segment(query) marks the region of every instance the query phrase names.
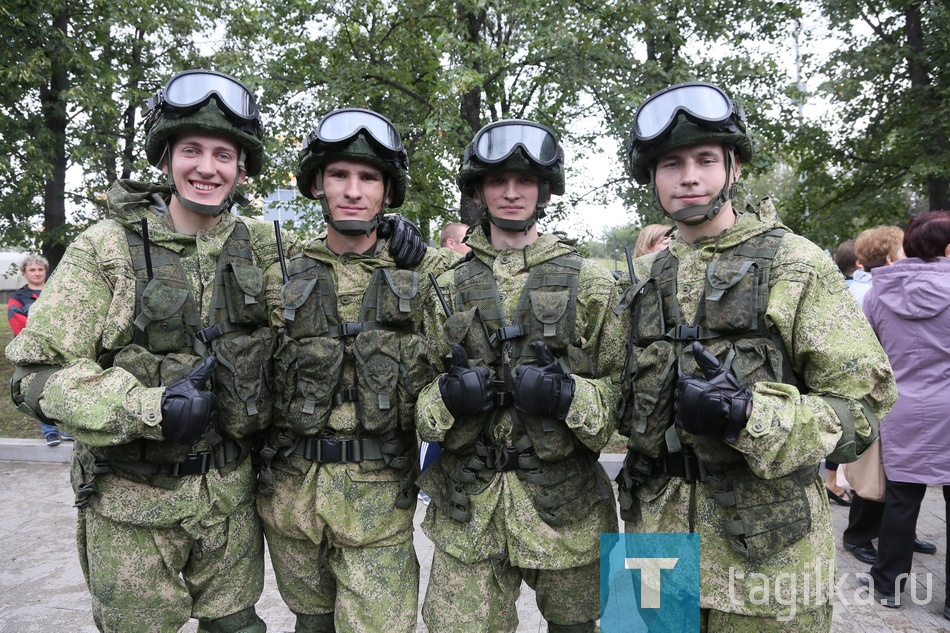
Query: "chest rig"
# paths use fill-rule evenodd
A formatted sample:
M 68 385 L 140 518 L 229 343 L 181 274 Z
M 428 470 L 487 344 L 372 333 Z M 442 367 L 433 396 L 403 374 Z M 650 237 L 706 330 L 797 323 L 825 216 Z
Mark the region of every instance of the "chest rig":
M 283 415 L 274 423 L 278 429 L 262 453 L 266 465 L 278 454 L 297 454 L 315 462 L 357 462 L 382 459 L 386 466 L 405 473 L 397 506 L 404 507 L 416 501 L 412 486 L 416 471 L 416 444 L 414 428 L 414 406 L 419 390 L 434 378 L 422 335 L 422 308 L 418 273 L 414 270 L 376 267 L 361 298 L 358 322 L 343 321 L 338 314 L 338 297 L 329 265 L 301 253 L 288 262 L 288 280 L 280 292 L 285 325 L 275 359 L 277 403 Z M 344 435 L 326 426 L 335 408 L 349 402 L 355 403 L 356 426 Z M 262 476 L 262 492 L 268 492 L 270 476 L 267 465 Z
M 119 367 L 131 373 L 146 387 L 162 387 L 183 378 L 209 353 L 218 360 L 210 385 L 217 398 L 217 415 L 209 432 L 192 448 L 167 441 L 137 440 L 121 446 L 89 448 L 98 472 L 112 472 L 131 479 L 174 488 L 176 477 L 208 473 L 210 469 L 233 466 L 248 456 L 255 436 L 271 422 L 272 397 L 269 388 L 274 338 L 267 321 L 262 272 L 252 254 L 247 226 L 238 220 L 225 243 L 216 265 L 208 327 L 203 328 L 192 290 L 178 253 L 148 241 L 147 225 L 143 219 L 143 235 L 125 229 L 136 279 L 135 318 L 131 343 L 109 351 L 98 360 L 102 368 Z
M 786 229 L 772 229 L 724 251 L 707 266 L 702 297 L 692 324 L 683 323 L 677 299 L 678 260 L 666 250 L 654 260 L 649 278 L 626 292 L 618 309 L 633 309 L 632 326 L 623 378 L 620 430 L 629 437 L 628 454 L 617 480 L 622 518 L 633 520 L 636 490 L 652 480 L 661 482 L 671 477 L 681 478 L 694 488 L 701 481 L 702 491 L 719 505 L 718 523 L 735 551 L 747 558 L 760 559 L 781 550 L 803 538 L 811 528 L 811 509 L 805 490 L 815 482 L 816 466 L 809 466 L 787 476 L 771 480 L 758 479 L 747 466 L 742 455 L 716 436 L 687 436 L 690 445 L 683 447 L 675 428 L 674 393 L 678 376 L 700 372 L 689 349 L 692 341 L 699 340 L 747 387 L 761 381 L 799 384 L 781 337 L 770 328 L 766 318 L 772 263 Z M 691 503 L 689 521 L 692 530 L 694 509 Z
M 582 258 L 574 253 L 563 255 L 532 267 L 510 320 L 506 316 L 491 267 L 474 257 L 466 258 L 455 267 L 455 312 L 444 325 L 447 342 L 464 346 L 472 365 L 483 364 L 494 370 L 495 407 L 483 417 L 467 417 L 446 432 L 441 459 L 422 476 L 423 487 L 437 502 L 437 506 L 458 522 L 469 521 L 469 495 L 481 492 L 499 471 L 513 471 L 536 492 L 533 502 L 543 520 L 557 526 L 587 515 L 589 507 L 610 494 L 609 482 L 599 480 L 595 454 L 577 441 L 565 423 L 549 418 L 519 413 L 514 407 L 514 378 L 518 365 L 536 362 L 532 342 L 543 340 L 568 373 L 592 378 L 595 367 L 582 348 L 576 332 L 578 287 Z M 511 416 L 513 445 L 498 445 L 495 429 L 506 411 Z

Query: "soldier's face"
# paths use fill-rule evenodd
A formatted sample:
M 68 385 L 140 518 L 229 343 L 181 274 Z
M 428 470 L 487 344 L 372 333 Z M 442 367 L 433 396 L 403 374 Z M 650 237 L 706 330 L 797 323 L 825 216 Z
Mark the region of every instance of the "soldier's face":
M 179 136 L 172 145 L 171 154 L 171 162 L 175 185 L 180 195 L 196 203 L 216 206 L 222 203 L 235 184 L 243 181 L 244 173 L 239 170 L 239 148 L 234 142 L 223 136 L 198 133 L 187 133 Z
M 665 211 L 671 214 L 687 207 L 707 204 L 720 193 L 727 181 L 725 150 L 721 144 L 712 143 L 698 145 L 677 149 L 662 155 L 656 161 L 654 180 L 658 198 Z M 732 178 L 737 179 L 739 174 L 739 166 L 737 160 Z
M 529 174 L 513 172 L 486 175 L 482 180 L 481 193 L 484 197 L 484 203 L 492 216 L 500 219 L 525 220 L 531 217 L 537 205 L 539 196 L 539 178 Z M 477 190 L 474 197 L 476 202 L 480 202 L 479 192 Z
M 353 161 L 341 160 L 327 163 L 324 168 L 323 178 L 324 192 L 330 211 L 331 217 L 336 221 L 354 220 L 361 221 L 369 221 L 383 210 L 385 191 L 385 176 L 381 170 L 371 164 Z M 315 185 L 312 185 L 313 195 L 317 195 Z

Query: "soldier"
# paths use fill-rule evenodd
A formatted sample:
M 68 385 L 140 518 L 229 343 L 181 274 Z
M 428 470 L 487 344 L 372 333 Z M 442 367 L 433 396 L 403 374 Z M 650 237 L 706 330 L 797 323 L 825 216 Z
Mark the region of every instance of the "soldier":
M 254 474 L 248 457 L 252 438 L 270 419 L 270 397 L 265 384 L 274 341 L 265 312 L 262 271 L 277 258 L 273 229 L 266 224 L 237 217 L 229 209 L 243 197 L 235 189 L 245 178 L 260 173 L 264 156 L 260 116 L 253 95 L 234 77 L 206 70 L 192 70 L 174 75 L 153 100 L 145 124 L 145 150 L 149 163 L 167 173 L 167 185 L 117 180 L 106 193 L 109 217 L 83 232 L 70 246 L 32 311 L 26 328 L 5 350 L 16 367 L 12 395 L 21 410 L 62 426 L 76 438 L 71 475 L 76 497 L 80 562 L 93 598 L 93 616 L 100 631 L 176 631 L 191 618 L 198 618 L 200 631 L 258 633 L 267 630 L 253 608 L 263 589 L 263 538 L 253 502 Z
M 448 303 L 444 309 L 433 295 L 425 306 L 428 331 L 444 331 L 446 337 L 430 337 L 431 357 L 445 359 L 448 370 L 421 391 L 415 417 L 422 440 L 442 443 L 443 453 L 419 480 L 432 499 L 422 527 L 436 546 L 422 616 L 430 632 L 515 632 L 518 621 L 515 605 L 523 581 L 536 590 L 539 609 L 551 632 L 593 631 L 599 614 L 599 533 L 617 530 L 615 503 L 608 478 L 596 459 L 614 430 L 611 373 L 619 372 L 623 351 L 613 343 L 623 333 L 609 308 L 617 296 L 614 278 L 605 268 L 578 255 L 573 242 L 552 234 L 540 234 L 536 224 L 552 194 L 564 194 L 563 153 L 552 131 L 531 121 L 507 120 L 486 125 L 466 149 L 457 181 L 462 192 L 480 206 L 484 219 L 466 238 L 473 251 L 437 280 Z
M 621 407 L 621 432 L 629 436 L 629 452 L 618 480 L 621 512 L 628 532 L 699 532 L 701 540 L 701 619 L 703 631 L 830 631 L 835 554 L 829 506 L 816 464 L 826 456 L 841 462 L 853 461 L 877 436 L 878 423 L 897 397 L 888 361 L 830 259 L 818 247 L 782 226 L 769 199 L 740 213 L 732 205 L 742 165 L 753 157 L 743 112 L 719 87 L 704 82 L 674 85 L 649 97 L 638 109 L 628 145 L 630 170 L 637 183 L 651 186 L 657 204 L 677 225 L 670 248 L 635 260 L 635 279 L 620 303 L 632 320 Z M 775 583 L 785 578 L 784 592 L 763 590 L 763 578 Z
M 427 271 L 445 271 L 458 255 L 446 249 L 428 249 L 420 238 L 405 246 L 413 251 L 405 262 L 386 251 L 389 231 L 380 231 L 384 208 L 401 206 L 406 195 L 408 158 L 397 131 L 386 117 L 363 109 L 340 109 L 327 114 L 309 136 L 300 154 L 296 175 L 300 193 L 320 202 L 328 229 L 286 262 L 286 272 L 273 268 L 266 277 L 276 279 L 281 307 L 273 316 L 280 338 L 275 361 L 276 395 L 281 410 L 262 453 L 261 493 L 258 502 L 280 593 L 296 616 L 297 633 L 344 631 L 415 631 L 419 577 L 412 539 L 418 461 L 413 414 L 416 394 L 433 377 L 422 332 L 422 301 Z

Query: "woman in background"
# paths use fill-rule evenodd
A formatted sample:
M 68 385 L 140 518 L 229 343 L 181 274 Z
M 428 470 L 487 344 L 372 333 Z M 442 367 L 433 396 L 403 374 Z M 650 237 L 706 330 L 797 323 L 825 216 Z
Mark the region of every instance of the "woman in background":
M 950 507 L 950 392 L 946 386 L 950 371 L 950 211 L 931 211 L 912 217 L 904 236 L 903 245 L 907 258 L 875 270 L 873 284 L 864 299 L 864 311 L 888 356 L 894 371 L 899 394 L 897 402 L 880 426 L 882 452 L 886 479 L 885 506 L 880 530 L 878 560 L 870 569 L 875 598 L 885 606 L 893 608 L 900 605 L 900 595 L 912 566 L 915 530 L 921 503 L 928 485 L 942 486 L 946 508 Z M 945 602 L 944 617 L 950 620 L 950 602 Z

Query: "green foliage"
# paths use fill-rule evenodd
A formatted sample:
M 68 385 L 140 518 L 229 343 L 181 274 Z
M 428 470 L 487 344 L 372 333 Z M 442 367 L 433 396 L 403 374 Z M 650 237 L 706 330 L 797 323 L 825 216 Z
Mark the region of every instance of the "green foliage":
M 828 78 L 816 92 L 830 103 L 827 113 L 817 124 L 802 127 L 791 145 L 801 185 L 790 202 L 786 219 L 795 230 L 816 237 L 829 246 L 856 235 L 860 230 L 882 224 L 905 226 L 910 216 L 928 208 L 950 208 L 950 73 L 950 7 L 943 1 L 842 2 L 823 0 L 819 4 L 824 16 L 843 43 L 817 67 Z
M 401 131 L 410 156 L 410 192 L 402 212 L 419 223 L 426 234 L 448 220 L 475 221 L 473 207 L 460 199 L 454 181 L 462 151 L 480 126 L 501 118 L 531 118 L 553 127 L 570 150 L 567 156 L 568 192 L 547 208 L 554 219 L 572 209 L 596 209 L 619 199 L 646 224 L 663 220 L 648 189 L 631 184 L 622 150 L 614 157 L 604 186 L 596 188 L 577 177 L 577 168 L 599 153 L 605 137 L 623 145 L 637 105 L 649 94 L 672 83 L 695 80 L 719 82 L 745 108 L 754 140 L 756 157 L 742 169 L 748 197 L 773 196 L 785 223 L 827 247 L 874 224 L 903 224 L 910 213 L 939 203 L 948 206 L 950 107 L 948 5 L 935 0 L 868 2 L 741 0 L 573 0 L 341 0 L 330 3 L 272 0 L 196 4 L 175 0 L 157 5 L 139 0 L 0 0 L 0 29 L 7 45 L 0 49 L 0 246 L 43 249 L 52 262 L 83 224 L 101 217 L 104 190 L 116 178 L 160 179 L 142 157 L 139 107 L 174 71 L 206 66 L 241 77 L 257 95 L 264 115 L 268 157 L 264 173 L 247 185 L 253 195 L 291 188 L 299 141 L 327 111 L 340 107 L 367 107 L 387 115 Z M 842 41 L 826 58 L 804 55 L 804 76 L 828 78 L 814 93 L 804 92 L 788 74 L 787 47 L 802 18 L 806 26 L 831 29 Z M 323 221 L 317 204 L 300 197 L 284 204 L 307 213 L 298 229 L 319 231 Z M 820 97 L 832 104 L 824 118 L 809 123 L 798 119 L 797 104 Z M 803 45 L 817 37 L 806 28 L 798 36 Z

